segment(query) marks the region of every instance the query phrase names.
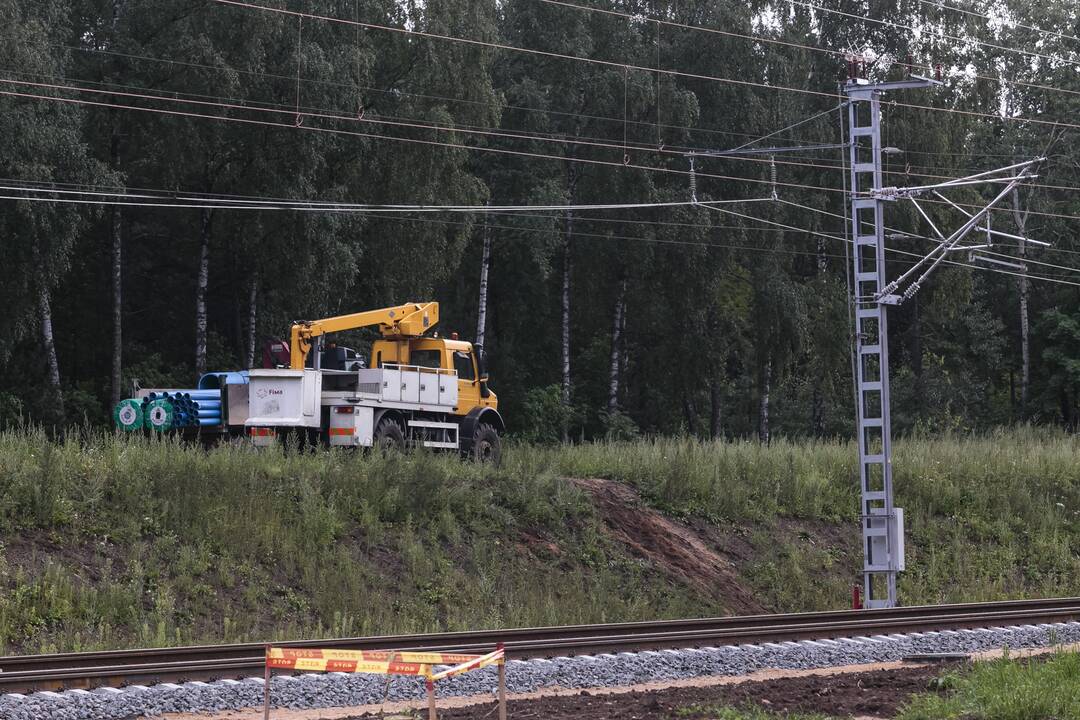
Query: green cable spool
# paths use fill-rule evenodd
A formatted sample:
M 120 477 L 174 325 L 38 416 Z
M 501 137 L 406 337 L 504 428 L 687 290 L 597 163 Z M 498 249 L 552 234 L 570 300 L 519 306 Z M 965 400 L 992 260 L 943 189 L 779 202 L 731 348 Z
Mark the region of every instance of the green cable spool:
M 144 419 L 141 400 L 126 399 L 119 402 L 114 408 L 113 415 L 114 423 L 117 428 L 127 432 L 134 431 L 140 429 L 144 426 Z
M 149 429 L 159 432 L 164 432 L 169 430 L 173 427 L 174 409 L 171 401 L 163 398 L 154 400 L 148 405 L 145 414 L 145 426 Z

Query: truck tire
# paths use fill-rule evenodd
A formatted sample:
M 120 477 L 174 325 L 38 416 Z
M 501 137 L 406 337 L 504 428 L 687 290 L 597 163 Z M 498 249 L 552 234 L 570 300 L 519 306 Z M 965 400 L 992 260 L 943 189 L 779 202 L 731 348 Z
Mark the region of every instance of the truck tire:
M 473 437 L 471 455 L 476 462 L 489 463 L 497 467 L 501 461 L 501 440 L 496 430 L 491 425 L 484 423 L 479 423 Z
M 405 448 L 405 440 L 400 425 L 389 418 L 383 418 L 378 424 L 373 435 L 373 446 L 380 451 L 403 451 Z

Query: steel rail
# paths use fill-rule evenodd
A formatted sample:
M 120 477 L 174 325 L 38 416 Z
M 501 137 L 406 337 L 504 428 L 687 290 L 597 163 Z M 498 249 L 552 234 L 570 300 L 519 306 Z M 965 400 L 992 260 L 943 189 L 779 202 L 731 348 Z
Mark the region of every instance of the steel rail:
M 509 657 L 519 659 L 730 644 L 790 641 L 937 630 L 951 630 L 1080 620 L 1080 598 L 980 603 L 713 618 L 406 635 L 344 638 L 275 643 L 279 646 L 310 648 L 425 650 L 449 652 L 481 652 L 503 641 Z M 262 674 L 264 644 L 258 643 L 1 657 L 0 662 L 0 693 L 24 692 L 248 676 Z

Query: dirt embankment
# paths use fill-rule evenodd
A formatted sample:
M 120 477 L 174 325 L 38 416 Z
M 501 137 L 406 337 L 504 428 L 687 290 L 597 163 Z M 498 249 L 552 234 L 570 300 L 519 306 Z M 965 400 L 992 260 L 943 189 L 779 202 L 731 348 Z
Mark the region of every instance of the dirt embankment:
M 573 482 L 591 495 L 612 538 L 626 547 L 630 554 L 647 562 L 677 582 L 694 587 L 704 595 L 720 601 L 731 613 L 740 615 L 761 613 L 767 610 L 738 579 L 733 561 L 711 547 L 697 531 L 647 506 L 634 489 L 622 483 L 601 479 L 574 479 Z

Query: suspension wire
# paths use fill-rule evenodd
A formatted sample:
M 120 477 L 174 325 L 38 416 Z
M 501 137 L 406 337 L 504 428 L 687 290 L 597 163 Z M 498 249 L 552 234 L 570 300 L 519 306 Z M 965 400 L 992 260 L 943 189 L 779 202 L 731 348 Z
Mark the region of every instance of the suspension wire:
M 612 61 L 520 47 L 506 44 L 421 31 L 409 28 L 397 27 L 354 21 L 336 17 L 263 6 L 240 0 L 211 0 L 220 4 L 292 16 L 300 15 L 337 24 L 354 25 L 358 24 L 362 27 L 471 45 L 594 64 L 616 69 L 624 67 L 645 72 L 655 72 L 651 68 Z M 834 98 L 839 96 L 835 93 L 722 77 L 704 75 L 673 70 L 661 70 L 667 75 L 719 82 L 742 86 L 758 87 L 807 95 Z M 1080 127 L 1080 125 L 1062 123 L 1021 116 L 1005 115 L 905 103 L 894 102 L 895 106 L 915 108 L 933 112 L 957 113 L 970 116 L 984 117 L 1000 122 L 1006 121 L 1065 127 Z M 911 27 L 831 10 L 800 0 L 790 0 L 791 2 L 874 22 L 879 22 L 914 31 Z M 1056 59 L 1046 56 L 1050 60 Z
M 228 66 L 210 65 L 172 59 L 57 43 L 52 43 L 45 46 L 80 52 L 111 56 L 221 72 L 233 72 L 243 75 L 280 80 L 291 80 L 290 76 L 233 68 Z M 389 95 L 397 95 L 488 107 L 494 107 L 491 103 L 474 100 L 398 90 L 388 90 L 371 86 L 359 86 L 361 90 Z M 507 104 L 502 106 L 507 109 L 615 123 L 622 122 L 620 118 L 584 113 L 577 113 L 518 105 Z M 669 124 L 661 124 L 663 128 L 735 137 L 754 137 L 752 133 L 742 133 L 712 128 L 697 127 Z M 906 149 L 904 153 L 938 157 L 967 157 L 969 153 L 933 151 Z M 315 78 L 304 78 L 303 82 L 331 87 L 352 88 L 350 84 Z M 1 69 L 25 75 L 58 79 L 68 79 L 64 76 L 25 72 L 18 69 L 6 67 Z M 110 83 L 82 80 L 86 84 L 145 90 L 145 88 L 117 83 Z M 1013 158 L 1014 154 L 999 154 L 983 153 L 976 156 L 983 158 Z M 218 99 L 222 97 L 189 93 L 174 92 L 169 94 Z M 631 120 L 630 125 L 652 125 L 648 122 Z M 264 102 L 267 106 L 276 104 Z
M 777 222 L 754 216 L 736 212 L 722 207 L 712 207 L 708 202 L 702 202 L 701 205 L 715 211 L 799 232 L 818 237 L 822 237 L 844 242 L 843 237 Z M 1080 283 L 1053 276 L 1033 275 L 1014 272 L 981 266 L 954 260 L 945 260 L 945 264 L 1019 277 L 1027 277 L 1032 280 L 1038 280 L 1071 286 L 1080 287 Z M 887 247 L 886 251 L 895 254 L 918 259 L 924 257 L 921 254 Z M 812 212 L 824 212 L 815 208 L 785 200 L 778 201 Z M 825 214 L 835 215 L 833 212 Z
M 301 15 L 307 18 L 348 25 L 358 25 L 365 28 L 466 44 L 560 59 L 590 63 L 618 69 L 625 66 L 634 71 L 657 72 L 655 68 L 593 58 L 589 58 L 562 53 L 527 48 L 501 43 L 429 32 L 408 28 L 353 21 L 338 17 L 264 6 L 238 0 L 211 0 L 219 4 L 292 16 Z M 778 90 L 784 90 L 812 96 L 833 97 L 833 93 L 828 93 L 800 88 L 772 85 L 750 81 L 691 73 L 665 69 L 659 71 L 667 75 L 746 86 L 756 86 Z
M 176 192 L 136 187 L 128 188 L 121 186 L 87 183 L 70 183 L 51 181 L 39 181 L 11 178 L 0 178 L 0 184 L 12 185 L 19 184 L 18 190 L 37 189 L 59 194 L 66 188 L 92 188 L 98 190 L 113 190 L 113 195 L 139 199 L 163 196 L 171 198 L 176 196 Z M 594 223 L 617 223 L 625 225 L 651 225 L 662 227 L 709 229 L 720 227 L 731 229 L 744 226 L 717 226 L 713 224 L 689 223 L 684 222 L 588 216 L 581 216 L 582 221 Z M 230 200 L 240 204 L 261 201 L 314 206 L 326 203 L 288 198 L 199 192 L 188 194 L 199 199 Z M 506 212 L 491 211 L 486 214 L 504 217 L 520 217 L 547 219 L 553 216 L 530 212 L 523 207 L 520 211 Z M 1077 272 L 1078 268 L 1028 259 L 1029 264 L 1035 264 L 1069 272 Z M 1080 255 L 1080 251 L 1050 247 L 1049 252 L 1072 255 Z M 815 208 L 810 208 L 815 212 L 838 218 L 845 216 Z M 785 229 L 757 228 L 757 232 L 785 232 Z M 909 239 L 932 240 L 923 236 L 906 234 Z M 381 215 L 387 219 L 408 220 L 391 215 Z M 519 226 L 496 226 L 500 228 L 514 229 Z M 1001 242 L 1000 247 L 1014 247 L 1016 246 Z M 845 232 L 850 228 L 849 224 L 845 222 Z M 418 218 L 412 218 L 417 222 L 426 222 Z M 141 193 L 155 193 L 158 195 L 145 195 Z M 1000 257 L 1013 257 L 1000 253 Z M 834 254 L 827 257 L 839 257 Z M 361 209 L 358 214 L 365 214 Z
M 845 106 L 847 101 L 843 100 L 838 107 L 829 109 L 818 113 L 807 118 L 800 120 L 785 127 L 754 139 L 725 152 L 732 152 L 746 148 L 763 140 L 770 138 L 806 124 L 837 111 Z
M 137 106 L 11 91 L 0 91 L 0 95 L 100 107 L 107 107 L 193 118 L 232 122 L 287 129 L 292 128 L 316 132 L 443 147 L 448 147 L 474 151 L 565 161 L 563 156 L 457 143 L 320 127 L 301 126 L 243 118 Z M 624 163 L 587 158 L 576 158 L 575 162 L 608 166 L 623 166 L 646 171 L 676 174 L 686 174 L 686 172 L 670 168 Z M 103 92 L 89 89 L 2 79 L 2 83 L 88 92 Z M 211 103 L 154 96 L 145 96 L 149 99 L 210 105 L 217 108 L 248 110 L 253 108 L 241 106 L 225 106 Z M 760 184 L 770 181 L 753 178 L 702 173 L 702 177 Z M 779 186 L 830 192 L 843 192 L 839 189 L 798 183 L 778 182 Z M 1031 211 L 1032 216 L 1038 216 L 1079 219 L 1076 215 L 1038 211 Z M 393 122 L 385 124 L 433 129 L 426 125 Z M 344 116 L 333 116 L 329 119 L 351 119 Z M 445 132 L 455 132 L 454 128 L 445 128 Z M 500 133 L 479 133 L 499 136 Z M 264 112 L 275 112 L 260 108 Z M 939 203 L 943 201 L 926 201 Z
M 1034 31 L 1041 34 L 1055 36 L 1061 39 L 1080 42 L 1080 37 L 1064 34 L 1056 31 L 1043 29 L 1037 26 L 1029 25 L 1016 21 L 1003 18 L 995 18 L 990 15 L 946 4 L 940 0 L 918 0 L 922 4 L 992 21 L 996 21 L 1000 20 L 1014 26 Z
M 485 206 L 439 206 L 359 207 L 336 210 L 325 207 L 283 207 L 242 204 L 232 206 L 216 204 L 210 205 L 171 203 L 147 203 L 69 198 L 13 196 L 0 196 L 0 200 L 60 203 L 90 205 L 122 205 L 143 207 L 226 209 L 263 211 L 268 210 L 304 210 L 316 212 L 338 211 L 368 214 L 379 212 L 394 213 L 421 212 L 453 212 L 486 213 Z M 714 201 L 694 203 L 704 206 L 711 210 L 762 223 L 815 236 L 844 241 L 843 237 L 815 231 L 733 211 L 717 205 L 773 202 L 772 198 L 747 198 L 749 199 Z M 1080 287 L 1080 282 L 1073 282 L 1056 277 L 1013 272 L 946 259 L 946 264 L 1030 279 Z M 529 211 L 544 210 L 565 210 L 567 206 L 538 207 L 534 206 L 519 206 L 523 210 Z M 826 212 L 815 208 L 784 200 L 779 202 L 813 212 Z M 888 248 L 891 253 L 918 258 L 923 257 L 917 253 Z M 655 203 L 638 205 L 653 207 L 692 204 L 691 203 Z M 613 206 L 581 206 L 587 209 L 605 209 Z M 517 206 L 500 208 L 503 213 L 512 210 Z M 396 220 L 408 220 L 408 218 L 390 217 Z M 802 254 L 814 256 L 818 253 L 807 252 Z M 719 246 L 713 242 L 702 246 Z M 766 251 L 772 251 L 767 248 L 757 248 Z M 637 241 L 643 238 L 630 238 Z
M 293 107 L 262 101 L 256 101 L 218 96 L 170 91 L 163 95 L 149 95 L 145 93 L 162 91 L 127 85 L 79 79 L 73 80 L 64 76 L 14 71 L 21 75 L 59 79 L 105 87 L 117 87 L 143 91 L 132 95 L 137 97 L 173 101 L 184 101 L 183 97 L 220 101 L 216 103 L 202 103 L 218 107 L 240 107 L 257 111 L 289 108 L 292 113 Z M 593 144 L 599 147 L 616 147 L 606 139 L 579 135 L 572 139 L 553 137 L 549 134 L 517 130 L 499 131 L 484 126 L 462 125 L 447 127 L 418 122 L 405 124 L 409 127 L 421 127 L 449 132 L 460 132 L 518 139 L 533 139 L 560 144 Z M 333 114 L 334 111 L 303 105 L 304 114 L 324 118 L 392 125 L 397 121 L 407 122 L 414 119 L 384 114 L 379 119 L 365 118 L 360 93 L 361 88 L 357 87 L 358 112 L 355 117 Z M 802 167 L 839 170 L 835 165 L 821 164 L 827 159 L 795 157 L 806 162 L 775 160 L 779 164 Z M 648 145 L 631 142 L 630 146 L 636 149 L 652 149 L 659 152 L 687 154 L 700 150 L 687 146 L 673 146 L 669 149 L 663 146 L 652 148 Z M 885 174 L 909 177 L 922 177 L 936 179 L 947 179 L 953 176 L 922 172 L 882 170 Z M 24 83 L 37 87 L 45 87 L 75 91 L 120 94 L 115 92 L 75 86 L 64 86 L 42 83 Z M 727 158 L 748 162 L 766 162 L 766 160 L 741 154 L 708 153 L 709 157 Z M 1080 187 L 1031 182 L 1029 187 L 1070 191 L 1080 191 Z M 727 133 L 706 128 L 690 128 L 679 126 L 664 126 L 677 127 L 694 132 L 718 132 L 729 135 L 748 136 L 744 133 Z M 598 116 L 581 115 L 581 117 L 624 122 L 616 118 L 605 118 Z M 905 153 L 950 156 L 913 150 L 905 150 Z M 907 167 L 930 169 L 948 169 L 932 166 L 912 166 Z M 625 122 L 632 124 L 648 124 L 626 118 Z M 0 82 L 21 82 L 1 78 Z M 978 157 L 1012 157 L 986 155 Z M 769 148 L 778 151 L 785 148 Z
M 69 199 L 44 197 L 39 195 L 88 196 L 98 198 L 121 198 L 133 201 L 121 203 L 142 207 L 196 207 L 261 210 L 298 210 L 381 213 L 414 212 L 453 212 L 458 213 L 489 212 L 510 213 L 520 211 L 532 212 L 543 211 L 559 213 L 569 210 L 593 211 L 642 209 L 689 206 L 696 203 L 690 201 L 559 205 L 515 205 L 493 206 L 417 204 L 370 204 L 327 201 L 277 200 L 237 197 L 223 199 L 184 194 L 160 195 L 126 193 L 122 190 L 108 191 L 94 191 L 61 189 L 46 187 L 22 187 L 11 185 L 0 185 L 0 191 L 35 193 L 39 194 L 7 199 L 66 202 L 89 204 L 121 204 L 104 200 Z M 712 201 L 718 204 L 737 204 L 763 202 L 772 198 L 746 198 Z
M 966 38 L 940 33 L 939 37 L 966 45 L 970 44 L 1052 62 L 1058 62 L 1076 66 L 1078 62 L 1055 56 L 982 41 L 973 38 Z M 822 6 L 806 0 L 788 0 L 792 3 L 861 21 L 869 22 L 917 33 L 919 28 L 882 19 L 860 15 Z
M 105 107 L 191 118 L 215 120 L 286 129 L 295 129 L 315 132 L 442 147 L 447 147 L 473 151 L 565 161 L 563 156 L 486 146 L 469 145 L 458 143 L 321 127 L 280 123 L 254 119 L 130 105 L 20 92 L 0 90 L 0 95 L 98 107 Z M 586 164 L 621 167 L 672 174 L 687 174 L 687 172 L 669 168 L 577 157 L 574 161 Z M 263 112 L 288 112 L 246 107 L 241 105 L 232 106 L 146 95 L 147 99 L 196 104 L 235 110 L 259 110 Z M 428 129 L 440 129 L 450 133 L 459 132 L 499 136 L 507 136 L 500 133 L 489 133 L 442 128 L 419 124 L 395 122 L 371 121 L 380 124 Z M 769 184 L 768 180 L 747 177 L 701 173 L 701 177 L 759 184 Z M 82 88 L 0 79 L 3 82 L 26 86 L 43 87 L 88 92 L 104 92 Z M 789 182 L 777 182 L 778 186 L 839 193 L 841 189 Z M 1080 219 L 1077 215 L 1032 211 L 1030 215 L 1071 219 Z M 329 116 L 329 119 L 353 120 L 345 116 Z M 605 144 L 582 142 L 585 145 L 611 146 Z M 942 203 L 928 198 L 927 202 Z M 308 113 L 307 117 L 322 117 Z
M 847 53 L 815 46 L 756 35 L 749 35 L 732 31 L 652 18 L 647 19 L 681 29 L 710 33 L 748 40 L 759 43 L 776 45 L 825 54 L 832 57 L 845 57 Z M 980 81 L 1006 86 L 1010 84 L 1020 86 L 1071 94 L 1080 94 L 1080 91 L 1037 84 L 1018 80 L 975 73 L 970 76 Z M 591 12 L 624 17 L 633 21 L 641 16 L 614 10 L 579 5 L 561 0 L 539 0 L 546 3 Z M 844 15 L 874 22 L 881 22 L 905 29 L 914 30 L 910 27 L 872 18 L 866 18 L 824 8 L 818 8 L 827 12 L 839 12 Z M 1006 46 L 989 45 L 1008 52 L 1027 54 L 1028 51 Z M 945 36 L 959 42 L 984 44 L 974 38 L 967 40 Z M 895 64 L 908 69 L 921 69 L 921 66 L 898 62 Z M 805 5 L 809 3 L 798 3 Z
M 1024 261 L 1030 264 L 1043 266 L 1072 273 L 1080 273 L 1080 268 L 1062 265 L 1036 260 L 1026 257 Z M 786 203 L 799 208 L 809 210 L 813 212 L 837 218 L 843 217 L 842 215 L 825 210 L 799 204 L 782 199 L 778 202 Z M 904 233 L 910 239 L 939 242 L 933 238 L 918 234 Z M 1080 254 L 1080 251 L 1062 249 L 1051 247 L 1047 251 L 1071 254 Z M 979 250 L 982 252 L 1000 257 L 1014 259 L 1013 256 L 988 250 Z M 885 229 L 894 232 L 901 232 L 897 228 L 886 226 Z M 1009 245 L 999 245 L 1003 247 L 1016 247 Z

